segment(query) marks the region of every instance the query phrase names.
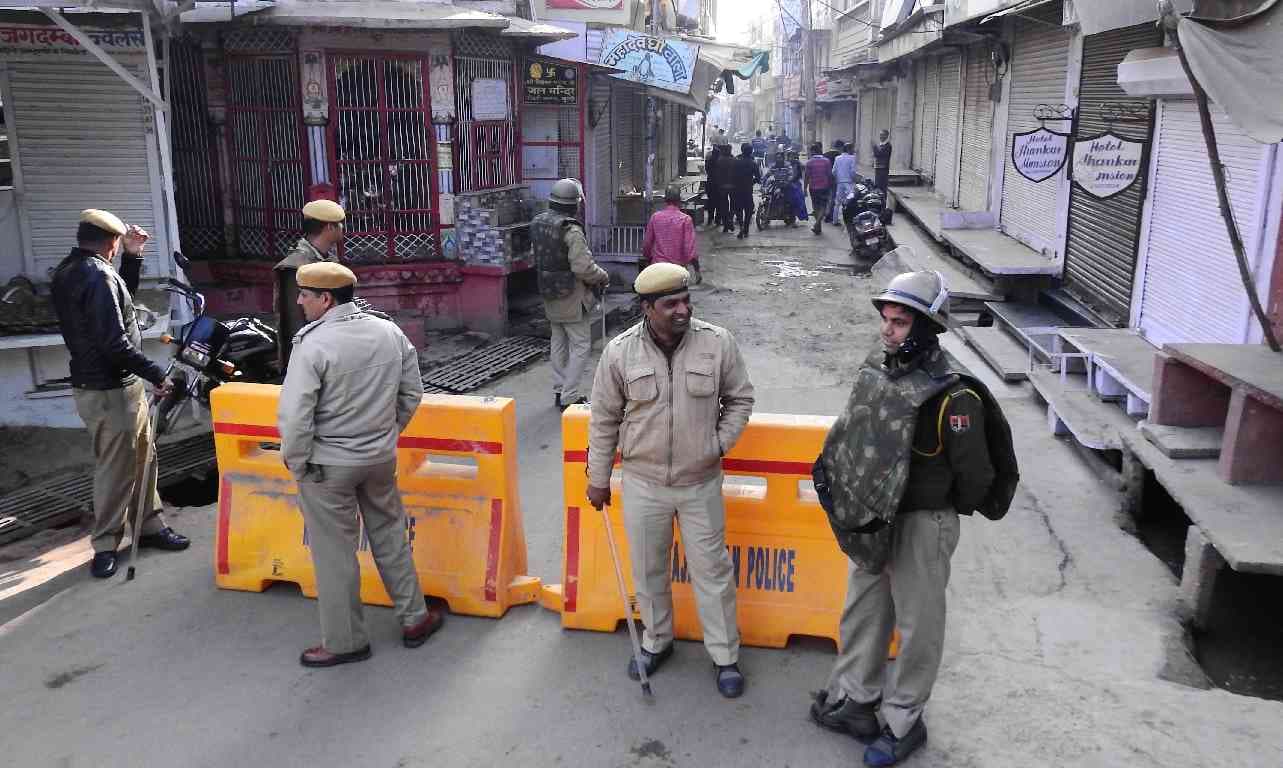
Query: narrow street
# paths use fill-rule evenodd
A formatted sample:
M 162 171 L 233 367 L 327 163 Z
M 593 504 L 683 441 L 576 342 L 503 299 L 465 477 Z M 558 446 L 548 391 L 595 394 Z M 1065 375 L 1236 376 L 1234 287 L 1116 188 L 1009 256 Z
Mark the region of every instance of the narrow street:
M 286 583 L 259 594 L 217 590 L 212 583 L 214 507 L 179 509 L 171 520 L 195 542 L 187 554 L 143 554 L 137 580 L 95 581 L 82 567 L 64 590 L 0 627 L 0 722 L 5 723 L 0 762 L 13 766 L 237 766 L 241 765 L 482 766 L 834 766 L 859 764 L 862 747 L 853 740 L 819 729 L 808 720 L 809 692 L 824 685 L 834 653 L 828 641 L 799 640 L 782 650 L 744 648 L 741 661 L 749 686 L 739 701 L 721 699 L 703 646 L 685 642 L 654 681 L 656 704 L 647 706 L 626 674 L 628 635 L 562 631 L 557 615 L 536 605 L 517 607 L 500 621 L 451 615 L 444 629 L 420 650 L 403 649 L 390 610 L 367 609 L 375 649 L 372 661 L 328 670 L 303 670 L 296 657 L 319 636 L 315 604 Z M 1022 464 L 1022 481 L 1011 514 L 1000 523 L 966 517 L 953 567 L 945 661 L 927 716 L 931 739 L 909 766 L 1283 766 L 1283 704 L 1202 687 L 1176 616 L 1177 582 L 1162 562 L 1116 524 L 1117 495 L 1097 481 L 1070 446 L 1049 435 L 1043 410 L 1025 385 L 1002 385 L 979 358 L 950 335 L 945 345 L 987 382 L 1006 408 Z M 745 241 L 712 232 L 699 234 L 705 282 L 693 291 L 695 314 L 735 333 L 757 388 L 757 412 L 836 415 L 845 401 L 853 371 L 877 339 L 876 314 L 868 299 L 887 277 L 853 278 L 841 229 L 826 227 L 823 237 L 778 225 Z M 522 501 L 531 575 L 560 582 L 562 551 L 561 451 L 546 362 L 482 391 L 517 399 Z

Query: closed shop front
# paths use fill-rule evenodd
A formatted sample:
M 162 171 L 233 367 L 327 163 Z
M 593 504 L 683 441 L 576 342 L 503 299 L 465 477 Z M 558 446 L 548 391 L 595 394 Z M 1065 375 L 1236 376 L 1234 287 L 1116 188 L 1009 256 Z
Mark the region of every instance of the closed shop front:
M 949 204 L 954 204 L 957 192 L 961 91 L 961 55 L 957 52 L 949 52 L 939 58 L 939 93 L 934 184 L 935 192 Z
M 934 178 L 935 172 L 938 111 L 940 87 L 940 76 L 939 60 L 936 58 L 926 59 L 922 72 L 922 87 L 916 90 L 921 103 L 915 106 L 917 121 L 921 125 L 915 160 L 916 170 L 929 179 Z
M 10 128 L 17 161 L 16 188 L 20 195 L 19 213 L 25 249 L 29 256 L 29 276 L 42 281 L 67 254 L 74 237 L 78 214 L 84 208 L 108 209 L 128 223 L 143 227 L 157 240 L 147 248 L 144 275 L 154 277 L 161 273 L 160 254 L 169 254 L 172 249 L 165 236 L 158 156 L 150 105 L 120 77 L 99 62 L 88 58 L 51 57 L 44 61 L 14 61 L 4 64 L 14 124 Z M 123 56 L 130 73 L 145 79 L 144 67 Z
M 1060 26 L 1061 4 L 1055 3 L 1029 12 L 1035 19 L 1021 17 L 1016 20 L 1009 75 L 1011 79 L 1006 138 L 1002 203 L 1000 221 L 1003 231 L 1037 251 L 1050 254 L 1057 250 L 1058 224 L 1057 204 L 1059 189 L 1065 178 L 1063 167 L 1056 175 L 1036 183 L 1019 174 L 1011 163 L 1012 134 L 1033 130 L 1042 126 L 1054 131 L 1068 131 L 1069 121 L 1048 120 L 1044 123 L 1035 117 L 1035 110 L 1041 105 L 1059 105 L 1064 103 L 1071 32 Z
M 995 73 L 988 47 L 974 46 L 967 51 L 964 68 L 961 162 L 959 172 L 958 207 L 965 211 L 983 211 L 988 209 L 994 105 L 990 98 L 990 89 Z
M 1142 167 L 1139 178 L 1125 191 L 1101 200 L 1074 183 L 1071 189 L 1068 231 L 1063 278 L 1066 289 L 1114 325 L 1126 325 L 1129 318 L 1135 263 L 1147 175 Z M 1117 84 L 1117 67 L 1130 50 L 1158 45 L 1161 37 L 1153 24 L 1148 23 L 1089 36 L 1084 39 L 1076 139 L 1081 141 L 1108 132 L 1125 139 L 1147 142 L 1152 131 L 1153 102 L 1148 99 L 1127 96 Z
M 1185 342 L 1242 343 L 1249 341 L 1249 306 L 1219 208 L 1210 172 L 1197 109 L 1192 99 L 1160 100 L 1157 111 L 1149 210 L 1142 228 L 1140 292 L 1137 326 L 1154 345 Z M 1218 107 L 1212 105 L 1212 117 L 1220 155 L 1225 168 L 1232 211 L 1245 246 L 1248 262 L 1258 274 L 1262 253 L 1261 236 L 1270 217 L 1279 213 L 1267 206 L 1271 170 L 1275 165 L 1278 145 L 1260 145 L 1238 129 Z M 1274 250 L 1274 242 L 1264 246 L 1267 261 Z

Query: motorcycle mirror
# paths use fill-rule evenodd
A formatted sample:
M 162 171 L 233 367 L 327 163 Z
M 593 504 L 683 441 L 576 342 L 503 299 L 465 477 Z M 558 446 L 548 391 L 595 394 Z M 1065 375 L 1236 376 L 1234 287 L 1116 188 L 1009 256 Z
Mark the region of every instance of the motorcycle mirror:
M 173 256 L 174 262 L 182 269 L 186 272 L 190 265 L 190 260 L 178 251 L 174 251 Z
M 135 304 L 134 307 L 136 315 L 136 321 L 139 327 L 143 331 L 149 330 L 156 324 L 157 318 L 157 314 L 145 306 L 140 304 Z

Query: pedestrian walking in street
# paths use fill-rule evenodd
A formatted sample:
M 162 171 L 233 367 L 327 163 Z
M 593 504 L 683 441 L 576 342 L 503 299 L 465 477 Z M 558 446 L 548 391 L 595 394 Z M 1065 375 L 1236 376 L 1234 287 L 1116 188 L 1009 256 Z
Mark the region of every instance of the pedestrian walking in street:
M 825 158 L 829 160 L 831 168 L 830 174 L 830 204 L 826 218 L 831 223 L 838 223 L 837 218 L 840 207 L 840 203 L 837 199 L 836 190 L 836 179 L 832 174 L 832 167 L 834 167 L 837 159 L 843 152 L 846 143 L 840 139 L 836 139 L 832 144 L 832 148 L 828 151 L 824 153 Z
M 291 251 L 274 268 L 275 304 L 278 340 L 278 357 L 283 371 L 287 369 L 294 336 L 306 322 L 299 304 L 296 271 L 303 265 L 335 260 L 331 252 L 344 237 L 345 210 L 331 200 L 315 200 L 306 204 L 302 210 L 303 217 L 302 236 Z
M 538 287 L 550 325 L 554 402 L 560 411 L 572 404 L 588 402 L 581 394 L 581 385 L 592 344 L 591 327 L 592 313 L 609 281 L 609 273 L 593 260 L 579 212 L 582 201 L 581 186 L 577 180 L 568 178 L 557 181 L 550 191 L 548 209 L 536 216 L 531 225 L 531 237 L 536 265 Z
M 821 153 L 822 147 L 818 142 L 811 146 L 811 155 L 804 169 L 804 182 L 812 203 L 812 209 L 815 219 L 812 229 L 813 233 L 819 236 L 822 232 L 822 222 L 829 209 L 829 195 L 831 190 L 832 176 L 832 168 L 828 159 Z
M 360 577 L 356 553 L 362 528 L 402 629 L 402 644 L 417 648 L 444 623 L 443 613 L 426 605 L 406 535 L 407 521 L 397 483 L 397 438 L 420 406 L 422 386 L 416 349 L 393 322 L 362 312 L 353 302 L 357 277 L 344 265 L 328 262 L 304 265 L 297 270 L 298 300 L 308 323 L 295 336 L 294 358 L 280 392 L 278 415 L 282 459 L 296 482 L 314 567 L 321 629 L 321 644 L 303 651 L 299 660 L 305 667 L 326 667 L 368 659 L 371 654 L 360 595 Z
M 722 209 L 722 233 L 728 233 L 733 231 L 736 218 L 732 210 L 731 199 L 734 189 L 734 177 L 735 159 L 729 144 L 723 144 L 718 160 L 718 176 L 721 187 L 719 203 Z
M 720 225 L 722 220 L 722 207 L 720 203 L 722 189 L 718 163 L 722 150 L 720 145 L 714 144 L 705 162 L 705 172 L 706 226 L 710 228 Z
M 834 162 L 833 170 L 836 187 L 835 198 L 833 207 L 835 223 L 848 196 L 853 190 L 856 179 L 858 175 L 854 144 L 849 142 L 843 146 L 843 152 Z
M 761 183 L 762 179 L 757 156 L 751 153 L 751 145 L 741 145 L 741 153 L 736 163 L 733 174 L 734 184 L 732 194 L 732 205 L 740 222 L 740 228 L 736 238 L 745 240 L 749 235 L 749 227 L 754 215 L 753 186 Z
M 759 169 L 759 173 L 764 169 L 768 145 L 766 139 L 764 139 L 760 130 L 757 130 L 751 144 L 752 156 Z
M 879 141 L 872 146 L 872 153 L 876 187 L 885 193 L 887 191 L 889 175 L 890 161 L 893 147 L 889 140 L 889 133 L 886 129 L 879 132 Z
M 673 653 L 672 549 L 674 516 L 679 524 L 706 649 L 713 661 L 717 688 L 725 698 L 741 696 L 746 681 L 737 664 L 740 643 L 736 617 L 736 587 L 732 563 L 726 548 L 721 459 L 734 446 L 750 417 L 754 401 L 753 386 L 733 336 L 725 329 L 693 318 L 686 270 L 670 264 L 653 264 L 640 273 L 633 286 L 641 298 L 644 319 L 612 340 L 601 355 L 593 386 L 588 465 L 590 504 L 599 509 L 611 502 L 610 480 L 617 447 L 622 455 L 623 514 L 638 605 L 645 628 L 642 652 L 645 673 L 652 676 Z M 640 679 L 636 661 L 629 661 L 628 675 Z
M 642 246 L 643 267 L 653 263 L 671 263 L 692 269 L 696 283 L 702 282 L 702 277 L 698 257 L 693 223 L 690 217 L 681 210 L 682 194 L 679 185 L 671 184 L 665 189 L 665 207 L 652 215 L 646 226 Z
M 796 226 L 798 221 L 806 221 L 808 216 L 803 185 L 803 168 L 797 151 L 790 149 L 787 153 L 788 162 L 790 167 L 792 180 L 788 187 L 791 202 L 795 211 L 796 219 L 792 226 Z
M 150 235 L 136 225 L 127 227 L 114 213 L 90 208 L 80 214 L 76 245 L 54 270 L 51 291 L 60 330 L 70 356 L 69 365 L 73 399 L 91 438 L 95 460 L 91 541 L 95 553 L 90 567 L 93 577 L 108 578 L 116 572 L 117 554 L 127 520 L 138 527 L 131 532 L 140 546 L 170 551 L 185 550 L 191 542 L 175 532 L 165 522 L 157 489 L 157 463 L 147 459 L 155 450 L 144 380 L 153 385 L 155 397 L 165 397 L 174 387 L 163 369 L 144 355 L 132 297 L 137 289 L 143 262 L 142 250 Z M 113 258 L 123 250 L 120 273 L 113 268 Z M 137 509 L 141 498 L 146 509 Z
M 828 434 L 816 470 L 817 492 L 850 564 L 846 600 L 840 623 L 841 650 L 825 689 L 817 693 L 809 713 L 818 725 L 855 736 L 867 745 L 863 761 L 870 766 L 894 766 L 923 745 L 928 737 L 923 713 L 938 674 L 943 649 L 950 561 L 959 539 L 959 515 L 978 511 L 992 519 L 1002 518 L 1011 503 L 1018 477 L 1010 430 L 998 404 L 984 385 L 938 344 L 938 335 L 946 331 L 948 295 L 943 279 L 936 271 L 899 274 L 872 300 L 881 315 L 881 349 L 872 352 L 860 368 L 848 404 Z M 896 663 L 887 663 L 887 650 L 896 626 L 901 634 Z

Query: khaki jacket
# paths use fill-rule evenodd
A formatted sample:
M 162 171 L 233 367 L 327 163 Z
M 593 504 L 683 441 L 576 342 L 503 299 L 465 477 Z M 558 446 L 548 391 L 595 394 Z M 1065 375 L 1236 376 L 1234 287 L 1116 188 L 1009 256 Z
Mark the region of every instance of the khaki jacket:
M 617 447 L 627 473 L 650 482 L 672 486 L 689 486 L 704 482 L 721 472 L 721 457 L 734 446 L 750 417 L 754 402 L 754 389 L 733 336 L 726 329 L 692 318 L 689 328 L 670 360 L 651 337 L 643 320 L 608 343 L 597 366 L 592 393 L 588 467 L 590 485 L 607 488 Z
M 290 358 L 292 341 L 295 335 L 306 323 L 301 307 L 297 303 L 299 294 L 296 278 L 297 269 L 303 265 L 334 260 L 315 248 L 306 238 L 300 238 L 292 250 L 274 266 L 274 300 L 278 337 L 278 361 L 284 370 L 287 366 Z
M 567 323 L 580 321 L 597 303 L 597 298 L 589 287 L 607 284 L 609 280 L 609 273 L 594 262 L 583 229 L 575 225 L 566 228 L 565 239 L 571 270 L 578 279 L 571 294 L 561 299 L 544 301 L 546 317 L 551 322 Z
M 294 340 L 293 356 L 279 397 L 278 420 L 284 463 L 296 479 L 302 479 L 309 470 L 308 465 L 368 466 L 396 459 L 397 437 L 418 408 L 423 393 L 416 349 L 394 323 L 366 314 L 348 302 L 330 309 L 322 318 L 301 328 Z

